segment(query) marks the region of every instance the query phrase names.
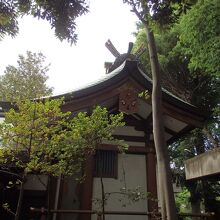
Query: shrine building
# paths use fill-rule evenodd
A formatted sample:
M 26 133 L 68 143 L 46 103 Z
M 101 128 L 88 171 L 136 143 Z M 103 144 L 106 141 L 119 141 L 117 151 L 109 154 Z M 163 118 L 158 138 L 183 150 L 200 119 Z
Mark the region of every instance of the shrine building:
M 152 81 L 140 68 L 137 61 L 126 57 L 124 62 L 109 70 L 107 74 L 98 81 L 83 88 L 53 97 L 54 98 L 64 97 L 65 102 L 62 107 L 62 111 L 71 111 L 74 115 L 82 111 L 91 112 L 94 107 L 98 105 L 107 108 L 110 114 L 115 114 L 119 112 L 124 112 L 124 120 L 126 125 L 117 129 L 114 134 L 115 138 L 124 140 L 129 147 L 127 151 L 123 154 L 119 152 L 115 143 L 111 141 L 103 142 L 99 149 L 99 158 L 95 155 L 90 157 L 86 162 L 85 171 L 85 181 L 79 186 L 71 177 L 63 181 L 60 179 L 54 181 L 53 193 L 54 199 L 53 209 L 68 209 L 97 210 L 98 208 L 94 200 L 101 197 L 101 190 L 100 177 L 96 167 L 100 166 L 104 167 L 103 179 L 106 192 L 112 193 L 105 205 L 105 211 L 151 212 L 157 209 L 157 203 L 151 199 L 123 204 L 124 201 L 119 201 L 121 196 L 113 192 L 118 192 L 125 184 L 128 189 L 138 188 L 145 192 L 150 193 L 151 198 L 158 198 L 157 166 L 152 127 L 152 106 L 151 101 Z M 182 100 L 166 90 L 162 88 L 162 100 L 165 137 L 167 145 L 171 144 L 179 138 L 186 134 L 196 127 L 202 127 L 206 117 L 198 108 Z M 34 191 L 36 191 L 45 199 L 46 188 L 37 186 L 33 182 L 30 176 L 30 181 L 26 185 L 26 190 L 36 196 Z M 147 216 L 107 215 L 106 220 L 146 220 Z M 69 214 L 58 214 L 53 216 L 53 220 L 68 220 L 78 219 L 79 215 Z M 80 215 L 80 219 L 87 220 L 95 220 L 98 218 L 94 215 Z M 149 98 L 139 97 L 139 94 L 146 91 L 149 93 Z M 2 118 L 5 106 L 2 102 L 0 111 Z M 43 178 L 45 182 L 46 177 Z

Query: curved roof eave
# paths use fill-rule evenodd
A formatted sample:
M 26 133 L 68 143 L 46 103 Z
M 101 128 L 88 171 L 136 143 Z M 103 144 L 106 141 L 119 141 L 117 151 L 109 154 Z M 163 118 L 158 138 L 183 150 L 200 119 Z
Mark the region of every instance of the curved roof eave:
M 117 82 L 126 77 L 126 75 L 129 75 L 126 72 L 127 66 L 125 61 L 124 63 L 109 74 L 107 74 L 96 81 L 89 84 L 85 86 L 77 88 L 74 90 L 70 91 L 70 92 L 57 95 L 50 97 L 51 98 L 59 98 L 64 97 L 65 101 L 67 101 L 81 97 L 86 96 L 92 93 L 94 93 L 103 89 L 111 85 L 116 82 Z
M 127 77 L 131 77 L 141 85 L 147 90 L 152 91 L 152 81 L 138 66 L 137 61 L 132 61 L 126 60 L 123 64 L 110 73 L 104 76 L 97 81 L 88 85 L 74 90 L 70 92 L 53 96 L 39 98 L 41 99 L 48 98 L 52 98 L 52 99 L 64 97 L 66 102 L 79 98 L 85 97 L 93 93 L 93 94 L 104 89 L 110 87 L 108 86 L 114 85 Z M 195 106 L 188 103 L 177 97 L 162 87 L 162 95 L 164 100 L 172 105 L 194 114 L 200 116 L 205 119 L 207 118 L 207 114 L 206 114 L 200 110 Z M 7 102 L 0 102 L 0 107 L 6 108 Z
M 123 79 L 129 76 L 130 76 L 147 90 L 152 91 L 152 81 L 138 66 L 138 65 L 137 61 L 132 61 L 126 60 L 123 64 L 110 73 L 104 76 L 97 81 L 86 86 L 81 88 L 79 88 L 70 92 L 51 97 L 51 98 L 55 98 L 64 97 L 65 101 L 69 101 L 73 99 L 84 97 L 101 90 L 107 87 L 115 84 L 119 82 Z M 199 112 L 197 107 L 183 100 L 166 90 L 166 89 L 162 88 L 162 96 L 164 100 L 165 101 L 177 107 L 194 114 L 203 117 L 204 119 L 207 118 L 207 113 L 203 113 L 200 109 Z
M 189 103 L 176 96 L 164 88 L 162 88 L 162 99 L 167 102 L 176 107 L 181 108 L 181 109 L 189 112 L 202 117 L 205 119 L 206 119 L 208 114 L 197 107 L 196 106 Z M 151 92 L 152 92 L 152 88 L 153 84 L 152 79 L 145 74 L 138 66 L 136 63 L 136 71 L 133 72 L 132 75 L 140 84 L 145 87 Z

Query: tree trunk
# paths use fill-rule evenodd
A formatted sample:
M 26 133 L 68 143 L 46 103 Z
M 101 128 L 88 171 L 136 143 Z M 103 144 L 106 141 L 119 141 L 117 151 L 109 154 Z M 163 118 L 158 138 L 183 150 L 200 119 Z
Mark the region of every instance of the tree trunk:
M 15 219 L 15 220 L 19 220 L 19 218 L 21 211 L 23 199 L 24 190 L 24 186 L 25 178 L 27 176 L 23 175 L 21 182 L 19 196 L 16 210 Z
M 192 213 L 195 214 L 201 213 L 200 205 L 201 201 L 201 197 L 199 192 L 197 190 L 197 181 L 194 181 L 196 182 L 192 182 L 189 186 L 188 189 L 190 192 L 190 201 Z M 197 220 L 197 217 L 192 217 L 192 220 Z
M 193 213 L 197 214 L 201 212 L 200 205 L 200 200 L 196 200 L 198 201 L 191 201 L 191 203 L 192 213 Z M 196 219 L 198 218 L 193 218 Z
M 177 220 L 177 215 L 175 206 L 175 202 L 172 184 L 172 180 L 169 162 L 168 151 L 165 140 L 164 135 L 163 115 L 162 108 L 162 102 L 161 98 L 162 94 L 161 89 L 161 80 L 159 64 L 157 54 L 154 36 L 152 31 L 149 29 L 148 24 L 145 23 L 146 32 L 147 36 L 149 53 L 150 57 L 152 76 L 153 81 L 152 100 L 153 129 L 153 133 L 157 157 L 157 161 L 159 174 L 159 183 L 160 191 L 161 207 L 162 219 L 166 219 L 171 220 Z M 166 212 L 166 217 L 165 215 Z
M 50 220 L 51 215 L 50 210 L 51 207 L 49 206 L 51 206 L 50 201 L 50 197 L 51 191 L 50 193 L 51 189 L 51 176 L 49 173 L 48 177 L 48 181 L 47 185 L 48 183 L 47 190 L 47 211 L 48 209 L 47 214 L 47 220 Z
M 190 193 L 190 201 L 191 205 L 192 213 L 200 213 L 201 211 L 200 207 L 201 199 L 201 195 L 197 188 L 198 188 L 198 183 L 197 181 L 193 181 L 189 183 L 188 182 L 188 187 L 187 187 Z M 194 219 L 196 219 L 195 217 Z
M 102 176 L 100 177 L 101 185 L 102 199 L 102 220 L 105 220 L 105 196 L 104 185 Z
M 218 143 L 214 138 L 207 128 L 208 127 L 204 127 L 202 131 L 211 142 L 212 143 L 214 148 L 217 148 L 219 144 Z

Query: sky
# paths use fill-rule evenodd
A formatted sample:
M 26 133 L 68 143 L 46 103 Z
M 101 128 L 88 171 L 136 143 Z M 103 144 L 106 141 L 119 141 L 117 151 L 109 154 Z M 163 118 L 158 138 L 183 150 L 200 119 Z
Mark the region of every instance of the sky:
M 47 85 L 54 88 L 54 94 L 61 94 L 70 91 L 94 81 L 105 74 L 104 63 L 106 61 L 114 61 L 114 57 L 105 46 L 105 42 L 110 39 L 120 53 L 125 53 L 128 48 L 128 43 L 135 40 L 132 33 L 136 31 L 136 26 L 137 18 L 130 10 L 130 6 L 123 4 L 123 0 L 90 0 L 90 12 L 80 17 L 76 20 L 77 26 L 78 41 L 76 45 L 71 45 L 65 41 L 61 42 L 54 36 L 54 31 L 47 22 L 29 17 L 24 17 L 19 20 L 19 34 L 15 38 L 5 37 L 0 42 L 0 75 L 4 74 L 5 67 L 8 65 L 16 65 L 19 53 L 25 55 L 27 50 L 34 52 L 42 52 L 46 57 L 46 63 L 51 64 L 49 72 L 47 74 L 49 77 Z

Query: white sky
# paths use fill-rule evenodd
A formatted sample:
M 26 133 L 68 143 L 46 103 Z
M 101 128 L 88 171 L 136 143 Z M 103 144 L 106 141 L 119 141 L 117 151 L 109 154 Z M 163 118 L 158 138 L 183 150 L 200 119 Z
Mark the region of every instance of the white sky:
M 132 34 L 136 29 L 135 23 L 137 20 L 136 16 L 130 12 L 129 6 L 122 3 L 122 0 L 90 0 L 90 12 L 84 15 L 77 20 L 77 28 L 78 40 L 77 44 L 71 46 L 66 42 L 60 42 L 54 35 L 54 30 L 51 29 L 48 23 L 29 17 L 25 17 L 19 21 L 20 27 L 19 35 L 13 39 L 6 37 L 0 42 L 0 74 L 3 74 L 6 66 L 10 64 L 15 66 L 19 55 L 17 54 L 25 54 L 27 50 L 34 52 L 42 52 L 46 57 L 46 62 L 51 63 L 50 70 L 48 73 L 49 76 L 48 85 L 54 87 L 54 93 L 57 94 L 73 90 L 75 88 L 86 84 L 96 79 L 105 74 L 104 65 L 104 61 L 114 61 L 114 58 L 105 46 L 106 39 L 110 39 L 121 54 L 127 51 L 129 41 L 134 41 L 134 38 Z

